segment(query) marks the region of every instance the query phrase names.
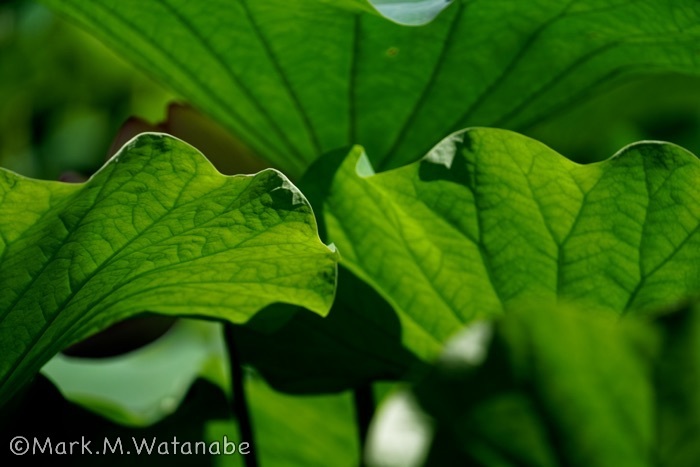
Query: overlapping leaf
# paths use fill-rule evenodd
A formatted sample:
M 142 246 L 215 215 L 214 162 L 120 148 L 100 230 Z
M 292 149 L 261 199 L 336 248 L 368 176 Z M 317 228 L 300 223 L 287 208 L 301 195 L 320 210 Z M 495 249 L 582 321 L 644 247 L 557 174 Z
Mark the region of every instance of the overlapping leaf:
M 208 317 L 243 323 L 265 306 L 279 302 L 300 306 L 324 315 L 332 302 L 335 284 L 336 254 L 320 242 L 312 210 L 303 195 L 279 171 L 267 170 L 252 176 L 223 177 L 193 148 L 177 139 L 156 134 L 144 134 L 129 144 L 85 184 L 74 185 L 32 180 L 0 170 L 0 354 L 0 398 L 2 402 L 60 349 L 116 321 L 145 311 Z
M 402 344 L 421 357 L 434 356 L 448 338 L 465 324 L 499 315 L 507 306 L 521 302 L 555 303 L 563 299 L 620 314 L 641 313 L 677 302 L 700 291 L 700 193 L 696 182 L 700 177 L 700 160 L 680 147 L 664 143 L 640 143 L 627 147 L 606 162 L 578 166 L 538 142 L 504 130 L 473 129 L 447 138 L 418 163 L 375 175 L 361 149 L 356 147 L 342 163 L 326 157 L 308 174 L 311 180 L 325 180 L 326 187 L 306 191 L 323 217 L 327 236 L 343 253 L 341 263 L 381 294 L 398 314 Z
M 49 5 L 75 19 L 235 133 L 261 155 L 293 176 L 299 176 L 314 159 L 331 150 L 351 144 L 363 144 L 378 169 L 394 168 L 418 159 L 446 134 L 473 125 L 503 127 L 520 130 L 594 92 L 636 76 L 659 71 L 699 72 L 695 45 L 700 35 L 700 10 L 694 0 L 643 0 L 639 1 L 575 0 L 564 2 L 556 0 L 456 0 L 450 3 L 438 1 L 344 0 L 211 0 L 203 3 L 184 0 L 45 0 Z M 421 23 L 448 6 L 432 23 L 418 28 L 401 26 L 371 12 L 375 8 L 408 23 L 411 15 Z

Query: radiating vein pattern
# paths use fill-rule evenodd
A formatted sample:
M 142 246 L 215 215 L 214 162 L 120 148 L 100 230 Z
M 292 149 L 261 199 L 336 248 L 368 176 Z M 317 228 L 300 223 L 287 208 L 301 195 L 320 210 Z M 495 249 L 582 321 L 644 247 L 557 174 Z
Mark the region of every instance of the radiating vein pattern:
M 0 398 L 64 347 L 118 320 L 146 311 L 201 316 L 242 323 L 266 306 L 279 301 L 303 306 L 322 315 L 330 308 L 335 286 L 335 254 L 319 241 L 315 220 L 307 200 L 280 172 L 270 169 L 251 176 L 224 177 L 194 148 L 176 139 L 158 134 L 143 134 L 128 145 L 85 184 L 73 185 L 32 180 L 0 170 L 0 259 L 0 348 L 4 357 L 0 363 Z
M 420 27 L 400 26 L 377 14 L 366 0 L 210 0 L 202 3 L 183 0 L 43 0 L 51 6 L 71 16 L 143 68 L 228 127 L 258 153 L 293 176 L 300 176 L 312 161 L 328 151 L 356 143 L 364 146 L 377 169 L 395 168 L 418 159 L 448 133 L 470 126 L 497 126 L 521 131 L 587 95 L 649 72 L 700 72 L 695 45 L 700 37 L 700 10 L 695 0 L 531 0 L 455 0 L 431 23 Z M 410 3 L 376 2 L 377 8 L 411 9 Z M 440 2 L 414 1 L 414 8 L 435 8 Z
M 537 141 L 504 130 L 474 129 L 452 135 L 433 149 L 423 160 L 405 167 L 369 176 L 358 174 L 357 165 L 363 163 L 362 148 L 357 148 L 338 166 L 321 160 L 317 168 L 333 179 L 322 206 L 329 237 L 343 253 L 342 263 L 380 292 L 396 309 L 405 329 L 404 344 L 425 343 L 427 334 L 441 343 L 464 324 L 497 315 L 512 304 L 572 302 L 620 313 L 642 313 L 676 303 L 700 292 L 700 192 L 696 182 L 700 176 L 700 160 L 680 147 L 664 143 L 639 143 L 628 147 L 605 162 L 589 165 L 575 164 Z

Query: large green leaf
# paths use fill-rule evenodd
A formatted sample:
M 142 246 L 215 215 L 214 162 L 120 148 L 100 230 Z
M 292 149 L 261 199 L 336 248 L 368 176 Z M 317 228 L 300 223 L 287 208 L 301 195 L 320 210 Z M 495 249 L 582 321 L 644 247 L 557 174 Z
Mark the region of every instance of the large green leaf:
M 446 134 L 468 126 L 495 126 L 521 130 L 595 91 L 642 74 L 663 71 L 699 72 L 695 45 L 700 35 L 700 10 L 695 0 L 583 1 L 454 0 L 431 24 L 417 28 L 401 26 L 371 12 L 371 4 L 364 0 L 211 0 L 203 3 L 184 0 L 44 0 L 54 8 L 70 16 L 233 131 L 262 156 L 297 177 L 319 155 L 349 144 L 363 144 L 378 169 L 392 168 L 416 160 Z M 428 1 L 397 2 L 376 0 L 373 6 L 386 13 L 391 6 L 400 9 L 399 20 L 415 13 L 423 22 L 448 2 Z
M 331 315 L 323 319 L 301 312 L 270 336 L 242 328 L 237 336 L 245 359 L 256 366 L 275 387 L 296 392 L 338 390 L 379 379 L 419 379 L 425 370 L 415 357 L 430 360 L 454 332 L 474 320 L 497 316 L 508 304 L 536 299 L 549 304 L 564 299 L 619 313 L 640 312 L 673 303 L 697 292 L 700 286 L 699 243 L 700 213 L 694 181 L 700 174 L 698 158 L 673 145 L 649 142 L 628 147 L 607 162 L 584 166 L 572 163 L 536 141 L 505 131 L 479 129 L 452 135 L 419 163 L 374 176 L 359 147 L 346 159 L 340 152 L 319 162 L 300 183 L 322 217 L 321 229 L 343 252 L 341 263 L 363 280 L 355 279 L 341 267 L 341 282 Z M 363 283 L 372 285 L 380 297 Z
M 402 344 L 423 358 L 435 355 L 447 338 L 467 323 L 501 314 L 507 306 L 524 301 L 545 304 L 565 300 L 621 314 L 638 313 L 677 302 L 700 290 L 700 194 L 696 180 L 700 179 L 700 160 L 680 147 L 664 143 L 640 143 L 627 147 L 605 162 L 587 165 L 574 164 L 537 141 L 503 130 L 475 129 L 451 135 L 419 162 L 375 175 L 359 147 L 340 163 L 329 155 L 307 174 L 310 180 L 323 180 L 326 186 L 308 186 L 306 192 L 322 216 L 327 236 L 342 252 L 341 263 L 379 292 L 398 314 Z
M 303 195 L 281 173 L 270 169 L 251 176 L 222 177 L 193 147 L 165 135 L 145 134 L 132 141 L 86 183 L 77 185 L 31 180 L 6 171 L 0 171 L 0 349 L 0 402 L 4 400 L 61 349 L 116 321 L 146 311 L 168 314 L 203 316 L 239 323 L 247 322 L 258 310 L 278 302 L 301 306 L 324 315 L 332 302 L 335 284 L 336 254 L 319 241 L 313 212 Z

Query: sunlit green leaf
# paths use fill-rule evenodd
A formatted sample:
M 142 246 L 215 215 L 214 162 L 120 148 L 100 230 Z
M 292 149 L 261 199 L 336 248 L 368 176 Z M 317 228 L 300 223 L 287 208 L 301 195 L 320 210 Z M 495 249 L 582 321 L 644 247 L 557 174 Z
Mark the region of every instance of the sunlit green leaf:
M 303 307 L 323 315 L 329 310 L 335 287 L 336 254 L 320 242 L 312 210 L 303 195 L 281 173 L 270 169 L 251 176 L 222 177 L 194 148 L 176 139 L 157 134 L 144 134 L 130 143 L 84 185 L 32 180 L 0 170 L 0 354 L 0 402 L 4 400 L 61 349 L 116 321 L 146 311 L 168 314 L 202 316 L 243 323 L 264 307 L 279 302 Z
M 700 72 L 695 48 L 700 35 L 700 10 L 694 0 L 587 1 L 532 0 L 456 0 L 450 3 L 441 1 L 345 0 L 210 0 L 202 3 L 183 0 L 44 0 L 48 5 L 71 17 L 223 124 L 261 155 L 293 176 L 300 176 L 312 160 L 329 151 L 351 144 L 363 144 L 377 169 L 393 168 L 418 159 L 446 134 L 468 126 L 495 126 L 521 130 L 593 93 L 641 75 L 663 71 Z M 405 22 L 424 21 L 446 7 L 430 24 L 420 27 L 403 27 L 373 12 L 372 3 L 380 12 Z
M 700 159 L 673 144 L 641 143 L 625 148 L 609 160 L 591 165 L 576 165 L 535 140 L 503 130 L 475 129 L 451 135 L 419 162 L 375 175 L 361 149 L 356 147 L 342 163 L 328 156 L 309 172 L 310 180 L 324 180 L 325 187 L 309 185 L 306 192 L 322 216 L 328 238 L 342 250 L 341 264 L 377 290 L 394 309 L 401 323 L 401 343 L 417 355 L 430 358 L 455 331 L 476 320 L 497 316 L 510 305 L 524 301 L 550 304 L 565 300 L 621 314 L 642 313 L 678 302 L 700 290 L 700 194 L 696 180 L 700 179 Z

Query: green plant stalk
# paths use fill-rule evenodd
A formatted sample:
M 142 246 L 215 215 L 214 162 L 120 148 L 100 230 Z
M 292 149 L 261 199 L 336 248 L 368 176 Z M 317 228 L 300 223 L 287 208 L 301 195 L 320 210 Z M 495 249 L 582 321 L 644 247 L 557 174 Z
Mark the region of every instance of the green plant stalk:
M 232 408 L 233 414 L 238 422 L 240 434 L 242 441 L 248 442 L 250 447 L 250 453 L 244 456 L 244 462 L 246 467 L 258 467 L 259 463 L 257 457 L 257 446 L 254 440 L 254 434 L 252 418 L 251 414 L 249 410 L 245 390 L 245 383 L 240 358 L 236 349 L 234 333 L 234 328 L 229 322 L 225 326 L 225 339 L 229 358 L 230 372 L 232 383 Z

